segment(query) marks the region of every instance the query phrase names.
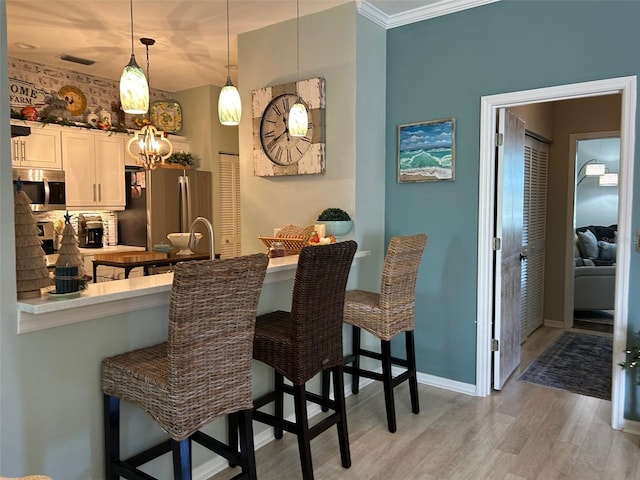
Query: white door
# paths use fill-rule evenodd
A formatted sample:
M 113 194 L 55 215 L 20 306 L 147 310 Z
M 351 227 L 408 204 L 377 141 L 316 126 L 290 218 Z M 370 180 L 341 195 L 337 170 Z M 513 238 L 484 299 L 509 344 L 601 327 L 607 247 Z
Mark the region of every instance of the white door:
M 498 347 L 494 354 L 494 373 L 493 384 L 494 388 L 500 390 L 506 381 L 520 363 L 521 270 L 524 179 L 524 138 L 525 132 L 524 121 L 502 108 L 499 112 L 499 136 L 502 140 L 498 147 L 496 203 L 496 237 L 495 262 L 496 267 L 495 280 L 494 338 L 498 340 Z

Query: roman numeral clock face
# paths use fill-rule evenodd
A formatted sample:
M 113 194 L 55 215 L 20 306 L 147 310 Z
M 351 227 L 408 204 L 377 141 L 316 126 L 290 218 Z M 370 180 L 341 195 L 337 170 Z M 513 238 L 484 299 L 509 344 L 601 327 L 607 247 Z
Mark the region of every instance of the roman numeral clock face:
M 291 106 L 296 103 L 298 98 L 296 94 L 287 93 L 276 97 L 267 105 L 261 118 L 259 135 L 261 144 L 265 154 L 271 161 L 278 165 L 285 166 L 296 164 L 310 148 L 313 136 L 313 124 L 310 117 L 307 134 L 303 137 L 292 137 L 289 133 L 287 123 Z

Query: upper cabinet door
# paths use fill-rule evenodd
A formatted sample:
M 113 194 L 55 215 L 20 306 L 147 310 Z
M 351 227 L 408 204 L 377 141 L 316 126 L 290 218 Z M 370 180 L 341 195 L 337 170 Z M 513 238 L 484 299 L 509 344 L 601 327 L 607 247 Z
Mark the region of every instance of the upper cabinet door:
M 31 129 L 31 134 L 28 136 L 16 137 L 12 139 L 12 166 L 24 168 L 37 168 L 58 170 L 62 170 L 61 143 L 60 130 L 52 128 L 39 126 Z
M 102 207 L 114 210 L 123 210 L 125 206 L 125 190 L 124 161 L 126 144 L 123 137 L 113 135 L 109 136 L 98 134 L 95 141 L 95 165 L 97 189 L 97 203 Z
M 64 159 L 64 166 L 66 182 L 66 203 L 68 207 L 86 208 L 95 206 L 97 197 L 97 187 L 95 175 L 95 149 L 94 136 L 87 132 L 64 131 L 62 135 L 62 148 Z

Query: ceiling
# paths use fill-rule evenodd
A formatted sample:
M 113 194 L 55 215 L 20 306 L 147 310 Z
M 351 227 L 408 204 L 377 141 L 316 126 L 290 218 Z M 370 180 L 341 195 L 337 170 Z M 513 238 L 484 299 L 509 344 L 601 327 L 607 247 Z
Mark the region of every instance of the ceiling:
M 124 65 L 128 63 L 131 49 L 130 0 L 6 0 L 8 55 L 42 64 L 59 67 L 104 78 L 119 80 Z M 146 70 L 145 47 L 138 41 L 142 36 L 156 39 L 156 44 L 150 47 L 150 87 L 173 92 L 207 84 L 225 85 L 227 72 L 226 0 L 133 0 L 135 54 L 138 64 Z M 457 11 L 498 0 L 355 0 L 360 13 L 387 28 Z M 296 2 L 292 0 L 230 0 L 230 59 L 232 80 L 237 84 L 236 71 L 236 38 L 237 34 L 296 18 Z M 300 0 L 300 15 L 304 16 L 355 1 L 351 0 Z M 87 66 L 62 60 L 63 54 L 95 61 L 93 65 Z

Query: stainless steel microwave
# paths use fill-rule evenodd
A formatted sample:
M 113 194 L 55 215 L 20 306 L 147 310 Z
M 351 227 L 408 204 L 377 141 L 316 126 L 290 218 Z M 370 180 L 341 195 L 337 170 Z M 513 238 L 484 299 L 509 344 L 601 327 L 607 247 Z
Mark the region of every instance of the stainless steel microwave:
M 31 207 L 33 211 L 65 210 L 66 205 L 65 175 L 63 171 L 56 170 L 36 169 L 21 169 L 13 168 L 13 179 L 14 187 L 19 181 L 22 185 L 22 189 L 31 201 Z

